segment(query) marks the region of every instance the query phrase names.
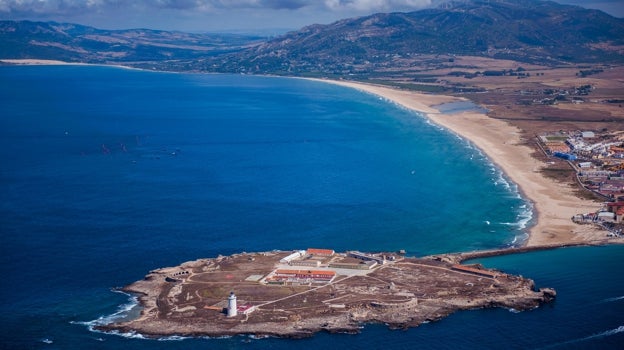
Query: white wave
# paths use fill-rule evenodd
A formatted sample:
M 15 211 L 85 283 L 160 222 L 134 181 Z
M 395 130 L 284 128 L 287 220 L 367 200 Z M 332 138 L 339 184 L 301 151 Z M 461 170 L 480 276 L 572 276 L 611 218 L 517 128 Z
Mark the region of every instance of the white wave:
M 518 209 L 524 209 L 515 216 L 517 221 L 513 222 L 502 222 L 498 223 L 499 225 L 510 226 L 518 227 L 518 229 L 524 229 L 532 219 L 533 215 L 532 204 L 524 204 L 518 207 Z
M 519 229 L 525 229 L 532 220 L 533 218 L 533 208 L 532 204 L 527 205 L 529 206 L 525 205 L 522 212 L 517 215 L 517 217 Z
M 266 335 L 249 335 L 248 338 L 256 340 L 266 339 L 270 337 Z
M 424 113 L 414 111 L 392 100 L 387 100 L 387 102 L 399 107 L 402 109 L 407 110 L 424 119 L 427 124 L 436 128 L 444 131 L 454 136 L 461 141 L 466 150 L 470 150 L 469 154 L 470 160 L 475 160 L 476 155 L 478 161 L 483 161 L 488 165 L 491 173 L 495 175 L 492 179 L 495 186 L 502 186 L 513 198 L 525 201 L 527 204 L 523 204 L 518 208 L 523 211 L 517 217 L 517 222 L 513 223 L 500 223 L 506 225 L 517 227 L 517 230 L 524 231 L 533 219 L 533 205 L 522 197 L 518 185 L 509 180 L 501 169 L 483 153 L 483 151 L 472 142 L 459 134 L 434 122 Z M 528 239 L 528 232 L 523 232 L 515 236 L 511 244 L 514 245 L 519 242 L 521 244 Z
M 497 186 L 502 185 L 513 197 L 518 199 L 522 199 L 517 185 L 509 180 L 508 179 L 503 171 L 490 162 L 490 165 L 495 169 L 491 172 L 496 175 L 496 179 L 493 180 Z
M 119 306 L 116 312 L 110 315 L 101 316 L 94 320 L 90 321 L 70 321 L 71 324 L 85 325 L 90 331 L 96 333 L 115 335 L 131 339 L 150 339 L 158 341 L 182 341 L 190 338 L 176 335 L 154 338 L 156 337 L 147 337 L 135 331 L 121 332 L 116 330 L 104 331 L 95 328 L 98 326 L 105 325 L 118 321 L 127 317 L 129 312 L 139 305 L 137 297 L 133 295 L 116 290 L 113 291 L 129 296 L 129 302 Z M 201 337 L 207 339 L 220 339 L 231 338 L 231 336 L 222 336 L 218 337 Z M 106 341 L 102 338 L 93 338 L 98 341 Z
M 229 339 L 234 337 L 229 335 L 228 335 L 225 335 L 221 336 L 203 336 L 199 338 L 209 340 L 212 339 Z
M 72 321 L 69 323 L 75 324 L 79 324 L 88 326 L 91 331 L 93 327 L 100 325 L 106 325 L 127 317 L 129 312 L 133 309 L 139 305 L 137 297 L 120 291 L 114 291 L 127 295 L 129 298 L 129 302 L 121 305 L 118 307 L 117 311 L 110 315 L 102 316 L 94 320 L 90 321 Z
M 502 222 L 497 224 L 501 225 L 506 226 L 520 227 L 521 224 L 518 222 Z
M 133 331 L 123 333 L 116 330 L 106 331 L 102 331 L 94 328 L 99 325 L 103 325 L 102 323 L 98 323 L 99 318 L 98 320 L 83 322 L 76 322 L 72 321 L 69 323 L 73 324 L 86 325 L 89 331 L 96 333 L 116 335 L 126 338 L 135 339 L 149 339 L 144 336 L 140 334 Z M 95 340 L 100 341 L 106 341 L 102 338 L 94 338 Z
M 585 337 L 554 344 L 544 348 L 549 348 L 563 346 L 567 345 L 586 341 L 594 339 L 606 337 L 618 334 L 624 332 L 624 326 L 619 326 L 617 328 L 598 333 Z
M 426 124 L 430 126 L 435 126 L 433 127 L 439 128 L 439 125 L 438 125 L 434 123 L 428 118 L 426 118 L 425 121 Z
M 529 238 L 529 234 L 526 230 L 530 223 L 533 219 L 533 205 L 530 203 L 526 204 L 522 204 L 519 208 L 523 210 L 516 216 L 516 223 L 505 223 L 516 228 L 517 231 L 521 232 L 515 236 L 511 243 L 511 246 L 520 246 L 524 244 Z
M 466 150 L 471 150 L 470 159 L 474 159 L 475 155 L 478 157 L 476 161 L 482 161 L 487 164 L 492 175 L 491 181 L 497 186 L 502 186 L 509 194 L 514 199 L 522 200 L 523 204 L 513 209 L 520 211 L 516 218 L 517 221 L 513 223 L 499 223 L 502 225 L 507 225 L 515 227 L 520 233 L 513 238 L 512 245 L 519 244 L 523 244 L 528 238 L 528 232 L 524 232 L 532 221 L 534 216 L 532 203 L 523 198 L 518 185 L 507 178 L 505 173 L 492 161 L 475 144 L 449 129 L 441 128 L 462 140 Z M 426 118 L 428 124 L 437 125 Z
M 530 221 L 532 220 L 533 216 L 532 206 L 521 208 L 524 209 L 516 215 L 516 221 L 512 222 L 500 222 L 496 224 L 507 226 L 515 226 L 520 228 L 521 229 L 525 228 Z M 512 209 L 516 209 L 513 206 Z M 520 207 L 517 208 L 520 209 Z
M 186 339 L 190 339 L 189 337 L 177 336 L 173 335 L 175 336 L 169 336 L 156 339 L 159 341 L 181 341 Z
M 609 298 L 602 300 L 603 303 L 619 301 L 620 300 L 624 300 L 624 296 L 621 296 L 617 297 Z
M 52 344 L 53 342 L 54 341 L 48 338 L 44 338 L 39 341 L 46 344 Z
M 505 189 L 508 190 L 512 190 L 512 186 L 511 185 L 507 180 L 504 175 L 503 172 L 497 169 L 496 174 L 497 174 L 497 178 L 494 180 L 494 184 L 497 186 L 500 184 L 502 184 Z
M 525 242 L 529 239 L 529 234 L 525 232 L 525 233 L 515 236 L 513 241 L 511 245 L 515 247 L 517 247 L 524 246 Z
M 133 332 L 122 333 L 118 331 L 108 331 L 106 332 L 96 329 L 96 327 L 113 323 L 128 317 L 130 312 L 139 305 L 138 299 L 136 296 L 117 290 L 113 290 L 114 292 L 123 294 L 127 296 L 129 300 L 127 303 L 120 305 L 117 309 L 117 311 L 110 315 L 101 316 L 94 320 L 88 321 L 70 321 L 70 324 L 85 325 L 89 331 L 96 333 L 111 334 L 122 336 L 126 338 L 141 339 L 146 339 L 143 335 Z M 105 339 L 99 338 L 95 340 L 102 341 Z
M 104 332 L 96 330 L 93 331 L 95 332 L 99 332 L 108 334 L 117 335 L 125 338 L 134 339 L 149 339 L 144 336 L 143 335 L 133 331 L 123 333 L 123 332 L 116 331 Z
M 605 331 L 588 337 L 582 339 L 585 340 L 602 337 L 609 336 L 617 334 L 624 332 L 624 326 L 620 326 L 614 329 Z
M 120 336 L 125 338 L 134 339 L 150 340 L 163 341 L 181 341 L 192 338 L 188 337 L 178 336 L 177 335 L 161 337 L 147 337 L 141 334 L 134 331 L 127 332 L 111 331 L 106 332 L 100 332 L 103 333 L 110 334 Z M 207 339 L 211 339 L 213 338 L 203 337 Z M 96 329 L 95 332 L 99 332 Z

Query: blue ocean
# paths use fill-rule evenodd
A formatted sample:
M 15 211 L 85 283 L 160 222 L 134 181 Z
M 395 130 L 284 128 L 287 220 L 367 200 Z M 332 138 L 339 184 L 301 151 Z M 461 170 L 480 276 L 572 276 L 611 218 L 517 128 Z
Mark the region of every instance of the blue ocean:
M 371 95 L 339 86 L 302 79 L 232 75 L 176 74 L 92 66 L 5 66 L 0 68 L 0 267 L 2 274 L 0 329 L 0 347 L 10 349 L 247 349 L 334 348 L 357 349 L 482 349 L 486 348 L 551 349 L 623 348 L 624 340 L 624 280 L 620 271 L 624 246 L 571 248 L 478 260 L 484 265 L 533 278 L 538 287 L 553 287 L 559 292 L 556 302 L 522 314 L 500 309 L 459 312 L 443 320 L 405 331 L 388 330 L 384 325 L 365 325 L 358 335 L 321 333 L 307 340 L 255 339 L 246 336 L 218 339 L 145 339 L 135 334 L 116 335 L 90 331 L 93 324 L 115 318 L 135 306 L 133 298 L 114 290 L 141 278 L 150 270 L 196 259 L 246 251 L 287 250 L 315 247 L 338 250 L 391 251 L 402 249 L 415 256 L 438 253 L 506 247 L 523 243 L 532 221 L 531 205 L 491 162 L 470 143 L 429 122 L 423 116 Z

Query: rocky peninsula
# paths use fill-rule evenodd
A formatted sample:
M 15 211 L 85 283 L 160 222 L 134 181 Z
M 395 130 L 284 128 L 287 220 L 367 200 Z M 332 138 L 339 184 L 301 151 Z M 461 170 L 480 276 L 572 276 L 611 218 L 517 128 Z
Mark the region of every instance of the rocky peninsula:
M 551 301 L 557 293 L 549 288 L 536 289 L 532 280 L 485 268 L 479 265 L 462 265 L 437 257 L 406 257 L 399 253 L 381 253 L 373 254 L 357 252 L 336 253 L 325 249 L 309 249 L 289 252 L 277 251 L 257 253 L 244 253 L 183 263 L 179 266 L 152 270 L 146 277 L 123 288 L 125 292 L 137 294 L 142 310 L 139 317 L 96 327 L 101 331 L 135 332 L 148 337 L 179 336 L 220 336 L 245 335 L 299 338 L 310 336 L 319 331 L 356 333 L 365 323 L 386 323 L 392 328 L 406 328 L 441 319 L 459 310 L 499 307 L 521 311 L 537 307 L 542 303 Z

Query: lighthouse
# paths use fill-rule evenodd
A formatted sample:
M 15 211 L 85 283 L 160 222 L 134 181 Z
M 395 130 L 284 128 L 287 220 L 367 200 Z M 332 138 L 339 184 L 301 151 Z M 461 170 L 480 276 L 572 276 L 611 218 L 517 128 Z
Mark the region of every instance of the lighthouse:
M 229 297 L 228 298 L 227 317 L 233 317 L 237 316 L 237 300 L 236 295 L 232 292 L 231 292 Z

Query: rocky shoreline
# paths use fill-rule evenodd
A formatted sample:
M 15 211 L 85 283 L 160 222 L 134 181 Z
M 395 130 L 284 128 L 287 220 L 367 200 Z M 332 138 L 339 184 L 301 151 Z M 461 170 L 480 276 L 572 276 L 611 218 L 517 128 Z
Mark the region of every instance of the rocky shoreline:
M 323 271 L 335 271 L 335 277 L 330 281 L 298 280 L 292 279 L 282 284 L 270 284 L 268 276 L 287 271 L 290 265 L 278 262 L 293 252 L 266 252 L 262 253 L 243 253 L 230 256 L 186 262 L 179 266 L 151 271 L 144 279 L 124 287 L 122 291 L 138 295 L 142 311 L 138 318 L 97 326 L 97 330 L 106 332 L 135 333 L 154 338 L 173 336 L 196 337 L 214 337 L 244 335 L 266 337 L 303 338 L 322 331 L 334 333 L 358 333 L 366 323 L 383 323 L 394 329 L 404 329 L 439 320 L 457 311 L 484 308 L 499 307 L 521 311 L 532 309 L 555 298 L 556 292 L 549 288 L 536 289 L 532 280 L 484 268 L 480 265 L 466 266 L 447 261 L 439 256 L 420 258 L 408 258 L 390 253 L 381 253 L 369 256 L 383 258 L 382 264 L 370 269 L 314 267 Z M 225 300 L 229 291 L 235 292 L 244 307 L 235 317 L 228 317 Z M 345 266 L 348 254 L 338 254 L 329 260 L 328 266 Z M 298 266 L 300 273 L 315 272 Z

